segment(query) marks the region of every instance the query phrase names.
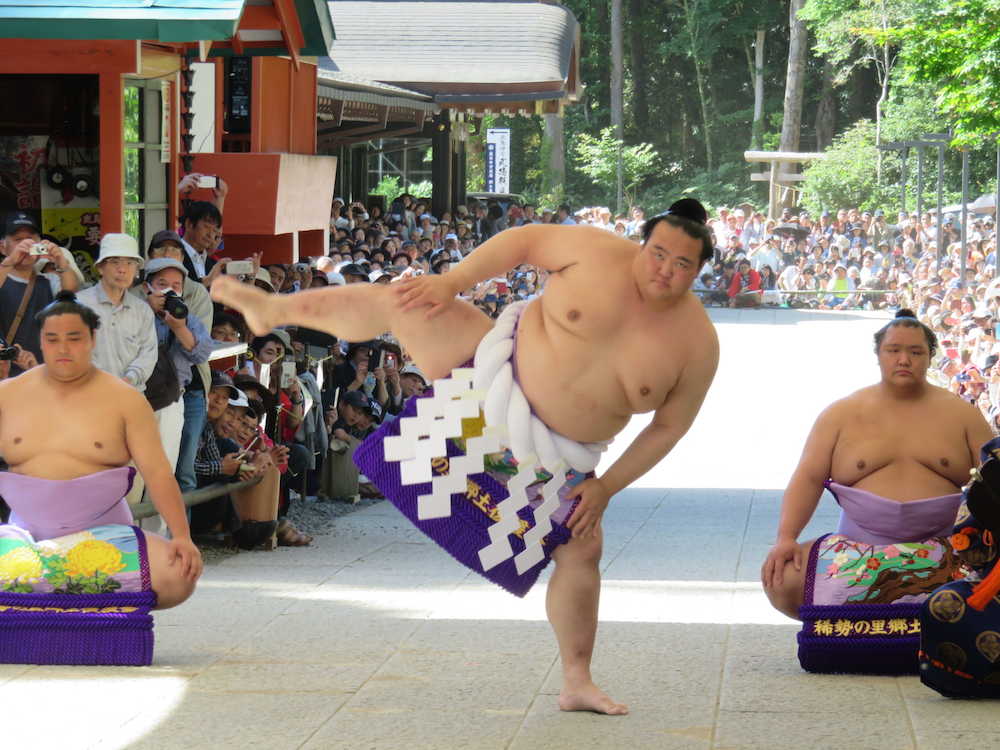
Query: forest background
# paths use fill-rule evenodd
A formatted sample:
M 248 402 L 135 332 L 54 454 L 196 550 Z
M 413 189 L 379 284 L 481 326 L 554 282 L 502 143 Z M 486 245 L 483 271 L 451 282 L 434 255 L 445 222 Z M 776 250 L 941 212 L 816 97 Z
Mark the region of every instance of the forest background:
M 750 173 L 763 167 L 745 162 L 744 150 L 826 151 L 828 158 L 807 168 L 800 204 L 813 211 L 851 206 L 894 211 L 900 207 L 900 154 L 877 150 L 876 144 L 950 131 L 953 138 L 945 156 L 945 203 L 960 197 L 961 148 L 970 149 L 971 197 L 995 190 L 1000 109 L 1000 0 L 585 0 L 563 0 L 581 22 L 582 34 L 581 77 L 586 87 L 582 101 L 565 108 L 563 123 L 564 165 L 553 152 L 559 143 L 541 116 L 488 115 L 469 140 L 468 190 L 483 190 L 482 151 L 487 127 L 511 128 L 512 191 L 550 208 L 564 201 L 574 206 L 604 205 L 623 210 L 634 204 L 656 212 L 683 195 L 694 195 L 714 207 L 745 202 L 766 207 L 767 183 L 751 182 Z M 925 205 L 933 205 L 937 154 L 925 151 Z M 615 173 L 619 143 L 623 152 L 625 200 L 618 204 Z M 910 151 L 907 208 L 915 206 L 916 153 Z

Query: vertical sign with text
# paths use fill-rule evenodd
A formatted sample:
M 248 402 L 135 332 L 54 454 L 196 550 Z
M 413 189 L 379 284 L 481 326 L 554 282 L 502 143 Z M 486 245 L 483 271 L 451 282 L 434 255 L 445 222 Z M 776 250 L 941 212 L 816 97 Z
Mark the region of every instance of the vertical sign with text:
M 487 130 L 486 155 L 486 192 L 510 193 L 510 128 L 491 128 Z

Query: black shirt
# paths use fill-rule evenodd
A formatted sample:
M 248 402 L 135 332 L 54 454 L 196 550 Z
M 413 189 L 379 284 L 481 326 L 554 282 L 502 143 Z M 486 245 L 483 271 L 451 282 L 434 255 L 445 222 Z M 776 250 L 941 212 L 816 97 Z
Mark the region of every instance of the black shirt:
M 38 274 L 33 291 L 13 341 L 6 342 L 9 345 L 18 344 L 24 349 L 33 353 L 39 363 L 43 362 L 40 346 L 40 325 L 35 320 L 35 315 L 55 299 L 48 278 Z M 27 286 L 27 281 L 9 274 L 0 288 L 0 336 L 5 337 L 15 318 Z M 12 364 L 10 374 L 14 377 L 22 372 L 17 366 Z

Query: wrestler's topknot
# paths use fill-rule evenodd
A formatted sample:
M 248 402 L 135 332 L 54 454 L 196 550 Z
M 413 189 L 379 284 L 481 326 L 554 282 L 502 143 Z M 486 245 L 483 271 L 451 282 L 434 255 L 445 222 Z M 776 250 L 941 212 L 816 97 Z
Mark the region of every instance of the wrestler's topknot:
M 78 315 L 92 334 L 100 327 L 101 322 L 99 317 L 95 311 L 89 307 L 78 302 L 75 293 L 64 290 L 57 293 L 54 301 L 38 312 L 35 316 L 35 320 L 41 328 L 47 318 L 60 315 L 73 314 Z
M 643 246 L 647 243 L 656 225 L 662 221 L 681 229 L 691 237 L 701 240 L 702 246 L 699 262 L 703 263 L 712 258 L 714 254 L 714 244 L 711 232 L 707 225 L 708 215 L 704 207 L 698 200 L 691 198 L 684 198 L 673 203 L 667 210 L 648 219 L 643 226 Z
M 923 331 L 931 358 L 936 353 L 938 344 L 937 338 L 932 329 L 919 320 L 911 309 L 902 308 L 895 313 L 894 318 L 874 334 L 875 353 L 878 353 L 882 341 L 889 330 L 894 327 L 919 328 Z

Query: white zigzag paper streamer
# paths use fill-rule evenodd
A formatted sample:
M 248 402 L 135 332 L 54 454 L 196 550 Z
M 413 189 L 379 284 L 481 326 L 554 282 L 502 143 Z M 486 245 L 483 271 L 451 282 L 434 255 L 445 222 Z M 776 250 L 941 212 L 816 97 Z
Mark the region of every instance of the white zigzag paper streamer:
M 566 464 L 560 460 L 553 468 L 545 467 L 554 475 L 544 486 L 542 490 L 543 502 L 533 510 L 533 526 L 525 533 L 523 540 L 526 546 L 524 550 L 515 557 L 515 563 L 518 574 L 521 575 L 544 560 L 543 539 L 551 530 L 553 526 L 551 519 L 552 515 L 560 506 L 559 490 L 565 482 Z
M 467 476 L 483 471 L 485 455 L 501 450 L 499 430 L 487 429 L 483 436 L 466 439 L 466 455 L 449 459 L 449 473 L 433 477 L 431 494 L 418 496 L 418 519 L 423 520 L 448 517 L 451 513 L 451 494 L 466 494 Z
M 431 459 L 447 455 L 447 438 L 462 437 L 461 419 L 469 417 L 478 417 L 480 412 L 480 395 L 471 390 L 472 368 L 456 368 L 451 377 L 434 381 L 434 395 L 417 401 L 417 415 L 400 420 L 400 435 L 387 437 L 384 442 L 385 460 L 400 462 L 401 484 L 413 484 L 433 481 Z
M 512 557 L 514 553 L 508 537 L 520 528 L 519 511 L 529 504 L 528 488 L 536 479 L 535 465 L 536 461 L 534 456 L 528 456 L 526 460 L 519 462 L 517 474 L 508 481 L 507 486 L 509 497 L 498 504 L 497 508 L 500 518 L 487 529 L 492 543 L 480 550 L 479 555 L 484 572 Z
M 541 454 L 543 466 L 554 476 L 542 489 L 542 503 L 533 510 L 534 524 L 524 535 L 525 549 L 514 558 L 519 575 L 545 560 L 541 542 L 552 529 L 551 515 L 559 508 L 558 491 L 564 482 L 567 466 L 583 472 L 593 470 L 607 443 L 579 444 L 551 431 L 534 415 L 515 379 L 510 359 L 514 348 L 514 334 L 521 311 L 527 306 L 527 302 L 508 305 L 476 349 L 474 368 L 455 368 L 449 377 L 433 381 L 433 396 L 417 399 L 415 416 L 400 419 L 400 435 L 384 438 L 384 459 L 400 463 L 401 484 L 432 483 L 432 492 L 418 497 L 417 514 L 420 521 L 451 516 L 451 495 L 465 494 L 468 476 L 484 470 L 484 457 L 509 446 L 518 464 L 518 473 L 507 482 L 508 498 L 497 505 L 500 519 L 487 528 L 491 542 L 478 553 L 485 571 L 515 556 L 508 536 L 520 529 L 519 511 L 530 504 L 528 488 L 536 479 L 536 468 Z M 483 435 L 466 440 L 466 455 L 450 459 L 448 474 L 433 476 L 432 459 L 447 455 L 447 440 L 462 437 L 462 419 L 484 416 L 486 423 Z

